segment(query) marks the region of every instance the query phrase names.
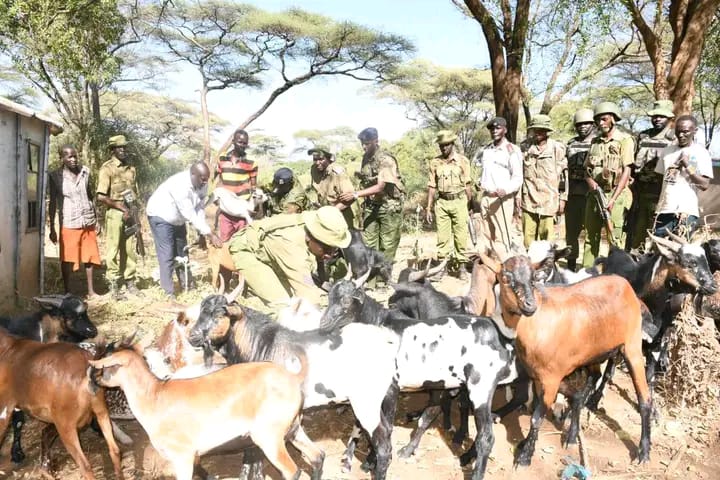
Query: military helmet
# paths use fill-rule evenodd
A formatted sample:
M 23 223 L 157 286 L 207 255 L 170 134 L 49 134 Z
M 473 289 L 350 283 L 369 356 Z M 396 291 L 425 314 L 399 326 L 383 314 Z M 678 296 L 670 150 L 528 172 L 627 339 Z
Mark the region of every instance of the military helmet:
M 673 111 L 674 103 L 670 100 L 656 100 L 653 104 L 653 108 L 647 112 L 649 116 L 660 116 L 668 118 L 674 118 L 675 116 Z
M 108 148 L 123 147 L 128 145 L 128 143 L 125 136 L 123 135 L 117 135 L 109 138 L 108 143 Z
M 594 113 L 592 109 L 586 108 L 582 108 L 577 110 L 573 118 L 573 124 L 576 125 L 582 123 L 594 123 Z
M 551 119 L 548 115 L 540 114 L 536 114 L 538 115 L 533 116 L 529 125 L 527 129 L 536 129 L 545 130 L 549 132 L 553 132 L 552 124 Z
M 278 185 L 284 185 L 290 183 L 293 179 L 293 172 L 290 168 L 282 167 L 275 172 L 273 176 L 273 184 Z
M 351 240 L 351 235 L 345 218 L 338 208 L 332 206 L 324 206 L 317 210 L 306 211 L 302 213 L 302 217 L 309 232 L 316 240 L 332 247 L 339 248 L 347 248 Z
M 594 109 L 593 118 L 597 117 L 603 114 L 610 113 L 614 115 L 616 121 L 622 120 L 619 113 L 619 109 L 617 105 L 613 102 L 602 102 L 597 104 Z

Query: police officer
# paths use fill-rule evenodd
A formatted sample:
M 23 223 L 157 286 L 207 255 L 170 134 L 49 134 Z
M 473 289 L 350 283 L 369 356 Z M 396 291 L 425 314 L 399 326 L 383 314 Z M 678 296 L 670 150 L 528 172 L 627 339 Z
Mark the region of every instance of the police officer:
M 313 163 L 310 170 L 311 184 L 306 191 L 309 205 L 317 208 L 321 206 L 332 205 L 339 209 L 343 214 L 350 228 L 356 228 L 354 211 L 351 207 L 352 203 L 344 203 L 339 200 L 339 194 L 344 193 L 353 193 L 354 187 L 351 180 L 342 166 L 334 164 L 334 157 L 327 147 L 317 146 L 308 150 L 308 155 L 312 156 Z
M 108 208 L 105 214 L 106 250 L 106 277 L 109 283 L 111 295 L 115 298 L 120 298 L 119 289 L 124 281 L 128 293 L 136 295 L 140 293 L 135 283 L 136 267 L 136 235 L 125 235 L 125 225 L 128 221 L 132 221 L 130 211 L 124 200 L 123 192 L 129 190 L 137 200 L 136 170 L 134 166 L 130 164 L 126 150 L 128 143 L 124 135 L 117 135 L 109 138 L 108 147 L 111 153 L 111 158 L 102 165 L 99 171 L 97 189 L 97 200 Z
M 662 151 L 675 140 L 675 135 L 671 120 L 674 116 L 673 109 L 673 102 L 668 100 L 656 100 L 648 114 L 651 118 L 652 128 L 642 131 L 639 135 L 637 141 L 637 150 L 633 167 L 635 181 L 633 185 L 633 207 L 631 213 L 632 221 L 629 226 L 629 248 L 637 248 L 644 244 L 647 234 L 647 230 L 653 227 L 655 219 L 655 212 L 662 187 L 663 176 L 655 171 L 657 163 L 662 157 Z
M 568 166 L 568 199 L 565 209 L 565 225 L 566 245 L 570 247 L 571 251 L 567 259 L 567 268 L 575 271 L 579 251 L 579 237 L 584 227 L 584 220 L 586 200 L 588 189 L 588 185 L 585 179 L 585 169 L 584 165 L 594 133 L 593 109 L 582 108 L 576 111 L 573 120 L 575 130 L 577 135 L 569 141 L 566 151 Z
M 528 149 L 524 152 L 523 165 L 523 180 L 521 201 L 524 244 L 526 248 L 535 240 L 548 240 L 553 236 L 554 216 L 563 214 L 567 197 L 565 183 L 565 178 L 567 174 L 566 151 L 564 144 L 548 137 L 553 130 L 550 117 L 539 113 L 532 118 L 529 127 L 532 133 Z
M 634 152 L 634 142 L 632 137 L 618 129 L 616 123 L 621 119 L 617 105 L 611 102 L 602 102 L 594 108 L 594 119 L 598 134 L 592 141 L 585 163 L 586 179 L 590 193 L 587 197 L 585 217 L 586 239 L 584 248 L 583 267 L 591 267 L 599 253 L 603 223 L 595 190 L 600 189 L 607 195 L 607 209 L 610 214 L 613 229 L 606 234 L 613 236 L 619 246 L 623 246 L 622 229 L 624 217 L 632 202 L 632 195 L 628 187 Z
M 305 189 L 298 179 L 296 179 L 291 169 L 286 167 L 281 167 L 274 173 L 271 187 L 266 189 L 269 191 L 268 200 L 266 204 L 266 211 L 267 215 L 275 215 L 283 213 L 300 213 L 307 209 L 308 204 Z
M 347 223 L 338 209 L 330 206 L 326 206 L 316 210 L 307 211 L 300 214 L 281 214 L 256 221 L 234 235 L 229 242 L 229 250 L 236 268 L 243 276 L 249 289 L 265 303 L 275 305 L 291 296 L 300 296 L 319 305 L 322 292 L 313 282 L 312 273 L 316 267 L 317 259 L 327 259 L 335 255 L 338 249 L 347 247 L 351 239 Z
M 379 148 L 378 131 L 370 126 L 359 133 L 358 138 L 364 151 L 360 172 L 357 173 L 362 189 L 354 192 L 340 193 L 339 200 L 343 202 L 348 202 L 360 198 L 365 198 L 363 220 L 363 240 L 370 247 L 379 250 L 390 261 L 394 260 L 400 238 L 402 222 L 402 210 L 404 198 L 404 186 L 401 179 L 397 162 L 394 157 Z
M 437 228 L 437 255 L 439 261 L 454 253 L 455 260 L 458 265 L 459 280 L 468 280 L 468 274 L 466 269 L 467 255 L 468 229 L 467 225 L 469 217 L 467 206 L 472 197 L 470 167 L 469 159 L 455 150 L 454 142 L 458 139 L 456 134 L 447 130 L 443 130 L 437 133 L 436 141 L 440 150 L 440 155 L 431 160 L 429 166 L 428 197 L 426 215 L 427 222 L 432 223 L 433 211 L 433 203 L 437 191 L 438 197 L 434 210 Z

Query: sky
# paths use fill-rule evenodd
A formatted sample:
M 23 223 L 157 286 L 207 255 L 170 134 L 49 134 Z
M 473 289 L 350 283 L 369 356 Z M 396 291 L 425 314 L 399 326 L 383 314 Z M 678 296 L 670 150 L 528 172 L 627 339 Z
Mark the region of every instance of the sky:
M 465 17 L 449 0 L 366 0 L 360 3 L 343 0 L 263 0 L 246 2 L 269 11 L 282 11 L 294 6 L 338 20 L 348 20 L 367 27 L 404 36 L 415 44 L 417 50 L 414 58 L 425 59 L 445 67 L 488 67 L 488 55 L 480 27 L 475 21 Z M 292 134 L 301 129 L 328 129 L 339 126 L 349 126 L 357 131 L 369 126 L 377 127 L 381 139 L 397 140 L 408 130 L 416 126 L 414 122 L 407 119 L 403 107 L 375 97 L 368 82 L 339 78 L 316 78 L 281 95 L 269 109 L 249 127 L 251 140 L 253 131 L 281 138 L 290 150 L 296 146 Z M 276 80 L 267 82 L 270 88 L 263 90 L 231 89 L 211 92 L 208 96 L 209 110 L 232 123 L 215 139 L 217 148 L 232 132 L 236 126 L 264 103 L 270 91 L 280 82 Z M 189 70 L 175 77 L 179 79 L 168 93 L 186 99 L 199 101 L 198 86 L 200 82 L 199 74 Z

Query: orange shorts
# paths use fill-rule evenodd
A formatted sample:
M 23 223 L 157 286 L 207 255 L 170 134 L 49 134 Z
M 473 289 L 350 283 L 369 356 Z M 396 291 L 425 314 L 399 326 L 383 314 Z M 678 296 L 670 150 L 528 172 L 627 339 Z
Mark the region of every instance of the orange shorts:
M 61 262 L 73 263 L 73 271 L 78 271 L 81 263 L 99 265 L 101 264 L 98 246 L 97 242 L 95 226 L 77 229 L 61 227 L 59 242 L 60 244 L 60 258 Z

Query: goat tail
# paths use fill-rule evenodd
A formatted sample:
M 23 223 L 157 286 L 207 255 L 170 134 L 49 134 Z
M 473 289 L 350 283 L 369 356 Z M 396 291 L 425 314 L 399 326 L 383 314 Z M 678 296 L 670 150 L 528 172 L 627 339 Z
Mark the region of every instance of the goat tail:
M 300 383 L 304 382 L 306 375 L 307 377 L 308 367 L 307 357 L 304 351 L 296 348 L 295 351 L 289 353 L 285 358 L 283 365 L 287 371 L 296 376 Z

